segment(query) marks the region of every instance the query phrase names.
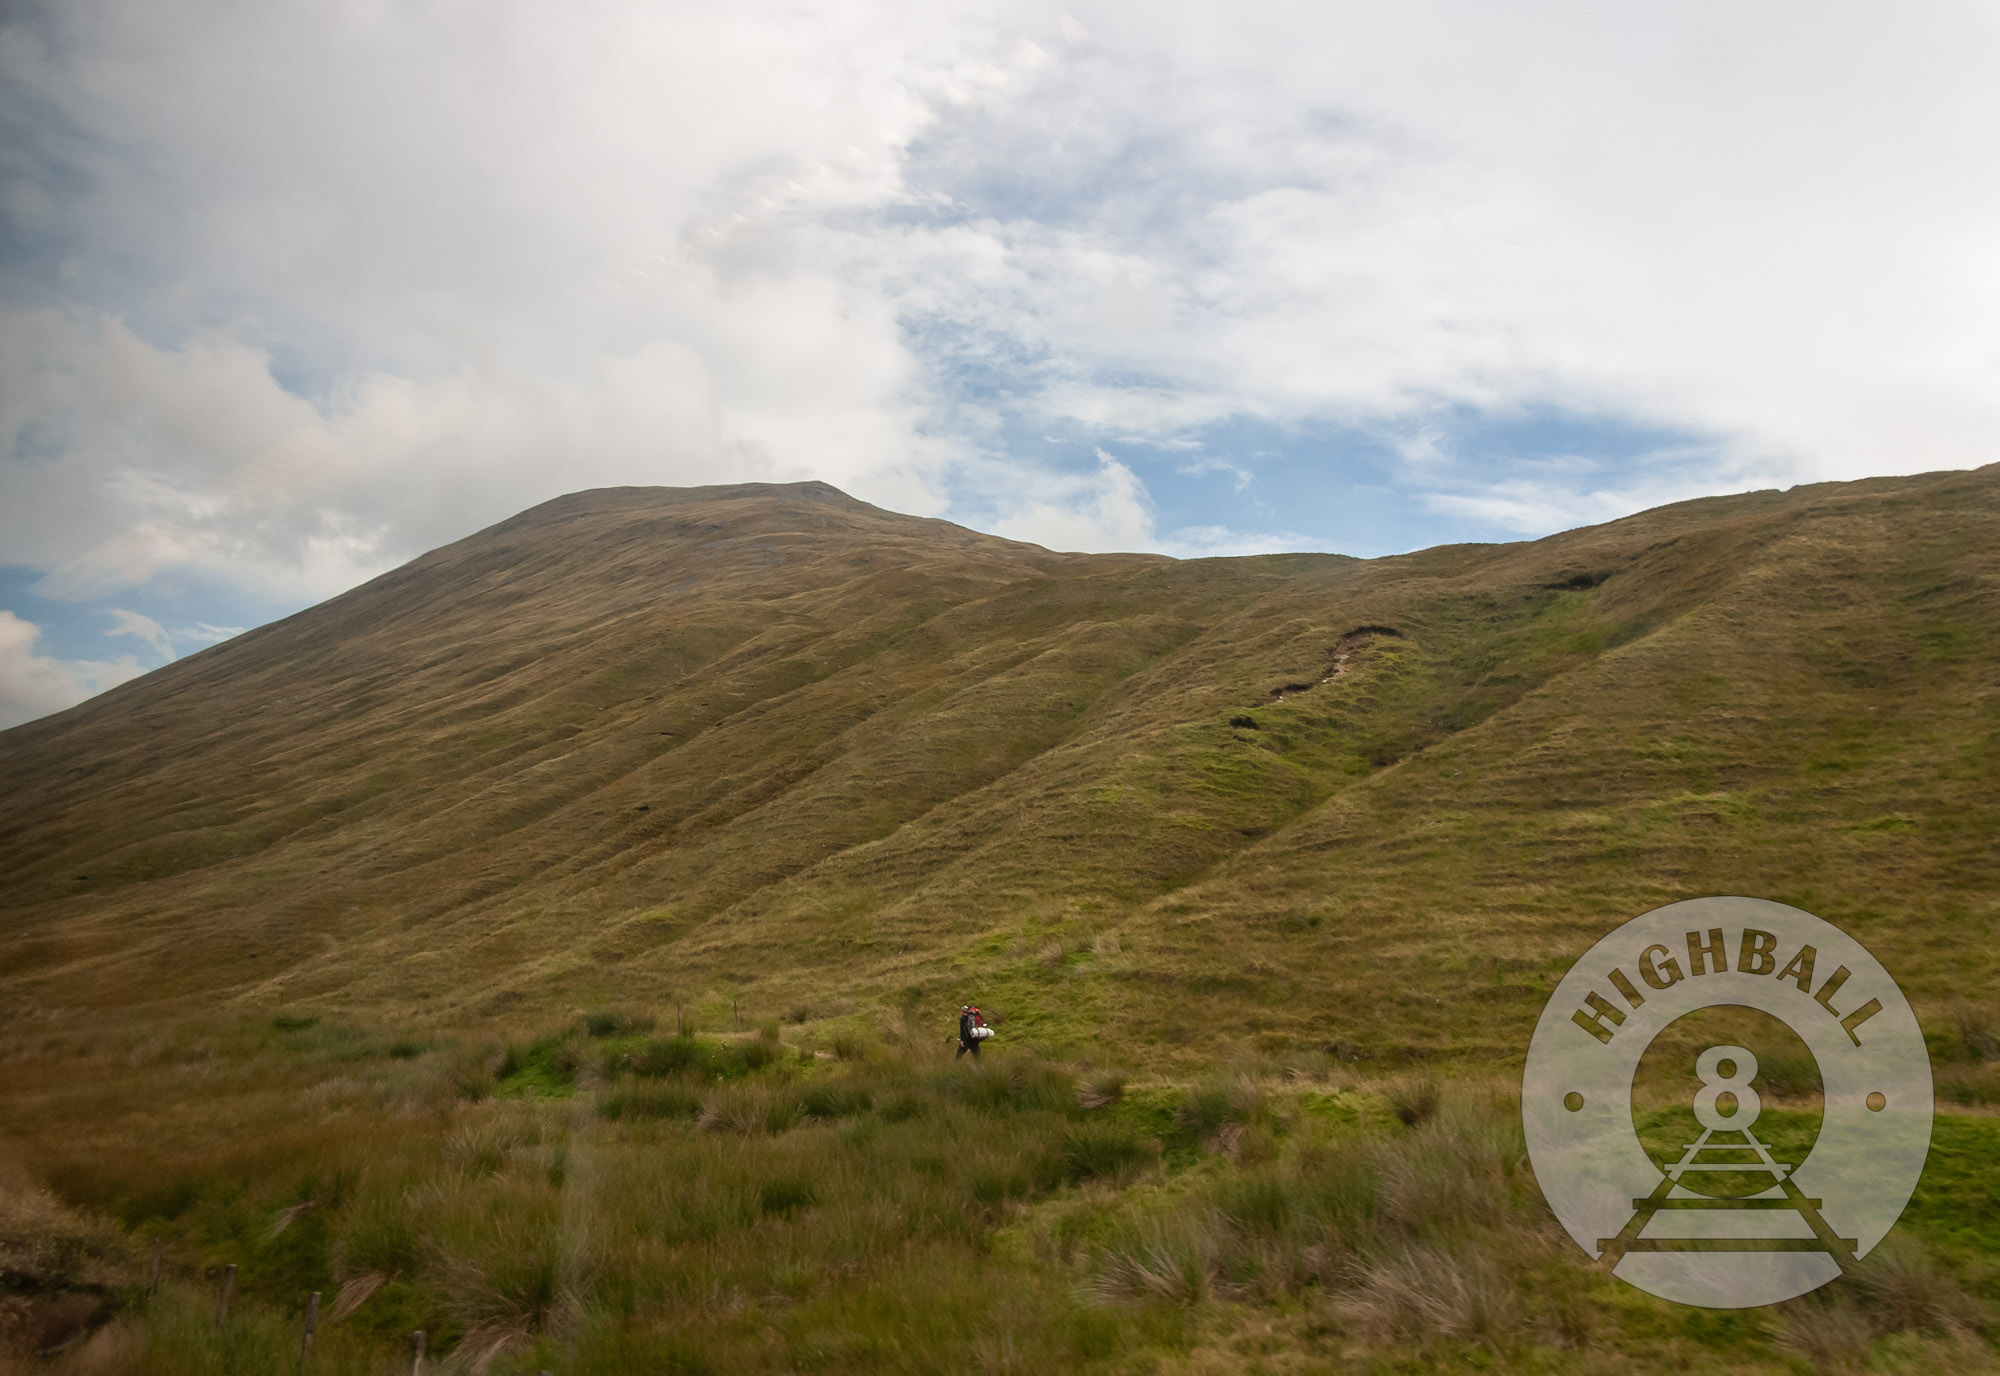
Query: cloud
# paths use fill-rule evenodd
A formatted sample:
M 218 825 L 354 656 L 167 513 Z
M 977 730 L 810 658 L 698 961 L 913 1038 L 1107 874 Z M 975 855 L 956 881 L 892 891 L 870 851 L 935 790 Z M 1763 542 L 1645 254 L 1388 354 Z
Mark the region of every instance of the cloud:
M 33 650 L 41 632 L 37 626 L 0 609 L 0 730 L 61 710 L 140 674 L 145 671 L 130 654 L 110 661 L 63 660 L 36 654 Z
M 2000 185 L 1962 173 L 2000 155 L 2000 97 L 1987 79 L 2000 31 L 1962 10 L 1885 28 L 1852 8 L 1678 6 L 1670 15 L 1613 5 L 1585 20 L 1564 6 L 1253 7 L 1239 13 L 1174 5 L 1087 13 L 1098 44 L 972 112 L 952 112 L 907 175 L 933 182 L 965 214 L 898 253 L 934 262 L 913 305 L 967 357 L 1026 360 L 1024 409 L 1158 437 L 1232 417 L 1399 427 L 1457 409 L 1557 408 L 1713 436 L 1705 480 L 1844 476 L 1990 462 L 2000 409 L 2000 286 L 1984 247 L 2000 230 Z M 1037 154 L 1035 190 L 1010 170 Z
M 1062 551 L 1141 551 L 1157 547 L 1151 505 L 1143 486 L 1133 471 L 1104 450 L 1096 450 L 1097 470 L 1079 474 L 1042 473 L 1004 515 L 991 524 L 992 533 Z
M 1132 469 L 1104 450 L 1098 449 L 1096 470 L 1077 473 L 1038 472 L 998 501 L 996 517 L 986 523 L 993 533 L 1060 551 L 1156 552 L 1184 558 L 1273 553 L 1312 548 L 1311 538 L 1288 532 L 1244 532 L 1213 524 L 1160 530 L 1148 491 Z
M 171 636 L 159 623 L 141 614 L 121 609 L 113 609 L 114 628 L 105 634 L 113 636 L 130 635 L 140 640 L 169 662 L 176 657 Z
M 1318 546 L 1312 537 L 1282 530 L 1247 532 L 1223 526 L 1188 526 L 1174 529 L 1160 541 L 1161 551 L 1186 559 L 1256 555 L 1315 550 Z
M 949 445 L 921 434 L 909 355 L 890 304 L 868 284 L 843 278 L 826 219 L 895 199 L 900 152 L 933 103 L 975 96 L 1027 60 L 1004 45 L 951 55 L 954 39 L 920 15 L 808 13 L 804 28 L 602 3 L 522 8 L 472 34 L 443 6 L 366 16 L 341 7 L 283 18 L 199 6 L 168 21 L 149 5 L 113 1 L 21 11 L 0 43 L 0 86 L 18 247 L 0 263 L 0 431 L 27 462 L 7 469 L 0 560 L 45 569 L 44 595 L 89 598 L 184 568 L 315 599 L 540 499 L 588 485 L 822 477 L 907 508 L 937 510 L 924 467 Z
M 220 642 L 244 633 L 249 627 L 218 626 L 203 622 L 187 627 L 178 628 L 171 633 L 172 639 L 203 646 Z
M 1162 527 L 1150 486 L 1183 477 L 1140 456 L 1192 454 L 1248 472 L 1229 427 L 1372 436 L 1410 509 L 1527 535 L 1669 494 L 1991 462 L 2000 425 L 2000 182 L 1966 171 L 2000 164 L 2000 21 L 1974 8 L 1880 13 L 1850 4 L 1524 5 L 1068 5 L 817 0 L 794 6 L 509 5 L 251 6 L 80 0 L 14 7 L 0 24 L 0 444 L 0 562 L 41 570 L 43 596 L 101 600 L 172 574 L 309 602 L 558 492 L 596 485 L 822 477 L 890 507 L 959 517 L 1060 548 L 1245 549 L 1308 541 L 1284 531 Z M 1463 443 L 1460 423 L 1554 412 L 1701 440 L 1668 457 L 1611 452 L 1564 470 Z M 1040 433 L 1128 454 L 1067 475 L 1016 442 Z M 168 627 L 229 615 L 194 605 L 160 613 Z M 1277 506 L 1275 466 L 1254 489 Z
M 1616 518 L 1635 509 L 1629 493 L 1592 491 L 1579 494 L 1575 489 L 1549 484 L 1506 482 L 1475 493 L 1436 493 L 1425 496 L 1428 509 L 1471 517 L 1501 530 L 1522 535 L 1539 534 Z
M 1219 458 L 1208 458 L 1188 464 L 1178 466 L 1177 471 L 1184 476 L 1198 477 L 1214 473 L 1226 473 L 1231 476 L 1236 491 L 1241 492 L 1254 480 L 1255 474 L 1250 470 L 1228 460 Z
M 829 401 L 798 416 L 724 414 L 711 365 L 678 341 L 656 341 L 623 355 L 596 358 L 581 377 L 467 373 L 418 381 L 377 372 L 351 378 L 338 394 L 312 401 L 285 390 L 266 357 L 225 334 L 206 334 L 172 350 L 154 347 L 111 318 L 46 311 L 0 319 L 12 347 L 0 348 L 0 432 L 45 434 L 50 457 L 16 467 L 6 476 L 11 498 L 0 511 L 0 561 L 46 569 L 38 593 L 71 599 L 107 596 L 167 570 L 190 570 L 308 602 L 331 595 L 421 552 L 564 491 L 600 486 L 793 479 L 822 474 L 854 487 L 863 455 L 910 453 L 897 408 L 848 404 L 842 388 L 867 397 L 878 388 L 863 350 L 827 363 L 819 382 Z M 907 508 L 937 505 L 917 481 L 902 484 L 888 471 L 867 492 Z M 788 426 L 812 432 L 819 464 L 782 463 L 774 453 L 807 451 L 806 437 L 779 442 Z M 751 329 L 758 307 L 749 301 L 737 326 Z
M 1619 468 L 1582 456 L 1558 456 L 1530 465 L 1519 475 L 1483 482 L 1461 470 L 1445 476 L 1458 482 L 1458 490 L 1432 490 L 1419 497 L 1426 510 L 1473 519 L 1498 532 L 1527 537 L 1613 520 L 1637 511 L 1714 494 L 1709 471 L 1675 461 L 1685 457 L 1672 450 L 1643 456 Z M 1751 487 L 1753 482 L 1730 483 L 1731 491 Z

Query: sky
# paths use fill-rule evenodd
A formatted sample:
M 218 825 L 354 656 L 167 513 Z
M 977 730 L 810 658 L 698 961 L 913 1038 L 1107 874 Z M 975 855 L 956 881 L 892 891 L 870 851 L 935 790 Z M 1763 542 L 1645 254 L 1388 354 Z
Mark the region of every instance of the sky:
M 2000 456 L 2000 10 L 1988 4 L 1658 3 L 1126 3 L 613 3 L 609 0 L 335 0 L 276 6 L 226 0 L 4 0 L 0 30 L 0 727 L 31 719 L 329 596 L 554 495 L 594 486 L 824 479 L 867 501 L 1061 549 L 1219 555 L 1316 548 L 1372 557 L 1442 542 L 1526 539 L 1698 495 L 1983 464 Z

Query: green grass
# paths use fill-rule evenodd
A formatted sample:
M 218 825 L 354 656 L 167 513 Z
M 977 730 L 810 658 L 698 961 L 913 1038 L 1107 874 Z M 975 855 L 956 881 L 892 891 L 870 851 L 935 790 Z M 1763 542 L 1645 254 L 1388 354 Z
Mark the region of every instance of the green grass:
M 1193 1081 L 1137 1084 L 995 1047 L 978 1065 L 879 1045 L 866 1060 L 800 1059 L 795 1038 L 764 1064 L 729 1075 L 703 1073 L 732 1043 L 696 1037 L 704 1058 L 659 1075 L 585 1061 L 568 1096 L 438 1100 L 454 1069 L 447 1053 L 309 1065 L 253 1028 L 207 1034 L 236 1068 L 234 1099 L 211 1082 L 201 1121 L 289 1120 L 290 1139 L 155 1140 L 144 1160 L 75 1161 L 65 1191 L 97 1202 L 82 1212 L 51 1202 L 0 1216 L 0 1265 L 40 1267 L 38 1285 L 98 1284 L 115 1302 L 94 1343 L 98 1372 L 275 1372 L 295 1358 L 303 1296 L 363 1288 L 367 1297 L 323 1330 L 315 1371 L 379 1371 L 421 1327 L 446 1362 L 490 1359 L 492 1372 L 922 1371 L 1009 1359 L 1067 1372 L 1192 1372 L 1311 1352 L 1340 1368 L 1413 1371 L 1675 1369 L 1693 1353 L 1741 1371 L 1794 1372 L 1819 1333 L 1846 1332 L 1876 1369 L 1967 1369 L 1993 1327 L 2000 1132 L 1992 1118 L 1941 1115 L 1929 1169 L 1891 1248 L 1862 1275 L 1807 1301 L 1741 1314 L 1681 1310 L 1607 1279 L 1554 1227 L 1526 1169 L 1513 1102 L 1480 1082 L 1417 1074 L 1375 1080 L 1333 1060 L 1240 1067 Z M 150 1300 L 137 1283 L 149 1237 L 167 1245 L 168 1284 Z M 230 1327 L 212 1322 L 218 1275 L 230 1261 L 241 1269 Z M 526 1048 L 617 1045 L 567 1029 L 516 1043 Z M 1764 1111 L 1775 1139 L 1804 1116 L 1775 1104 Z
M 1905 1217 L 1908 1225 L 1928 1239 L 1986 1258 L 2000 1256 L 2000 1118 L 1942 1115 L 1937 1118 L 1925 1172 Z

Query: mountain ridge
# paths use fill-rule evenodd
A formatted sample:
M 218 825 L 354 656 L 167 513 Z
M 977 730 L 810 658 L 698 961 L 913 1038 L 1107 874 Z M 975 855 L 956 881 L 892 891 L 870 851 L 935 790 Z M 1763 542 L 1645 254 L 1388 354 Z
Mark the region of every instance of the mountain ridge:
M 1802 811 L 1792 776 L 1742 759 L 1754 735 L 1721 698 L 1764 703 L 1768 728 L 1819 748 L 1878 701 L 1786 627 L 1869 641 L 1859 656 L 1984 755 L 1994 748 L 1966 669 L 1994 649 L 1992 540 L 2000 468 L 1702 499 L 1522 544 L 1442 547 L 1372 561 L 1306 553 L 1227 560 L 1060 554 L 866 506 L 825 485 L 600 490 L 546 502 L 323 604 L 51 719 L 0 733 L 0 766 L 14 783 L 0 817 L 11 954 L 0 982 L 28 1005 L 73 1009 L 213 1001 L 371 1007 L 474 1020 L 609 996 L 792 1004 L 830 979 L 865 1002 L 939 996 L 967 980 L 1002 991 L 1022 1029 L 1060 1043 L 1111 1019 L 1171 1057 L 1199 1025 L 1246 1044 L 1319 1035 L 1301 1004 L 1373 1008 L 1338 1040 L 1379 1053 L 1502 1054 L 1506 1027 L 1586 928 L 1630 903 L 1765 874 L 1776 896 L 1804 897 L 1801 857 L 1828 849 L 1775 815 Z M 1508 1006 L 1429 1018 L 1334 968 L 1359 941 L 1387 982 L 1463 994 L 1467 976 L 1438 953 L 1458 949 Z M 1638 787 L 1751 781 L 1760 790 L 1698 845 L 1658 798 L 1617 793 Z M 1563 803 L 1597 808 L 1633 858 L 1623 879 L 1587 856 L 1604 837 L 1548 821 Z M 1566 906 L 1495 848 L 1532 831 L 1553 872 L 1580 871 Z M 1990 931 L 1993 913 L 1965 888 L 1973 863 L 1940 889 L 1966 932 Z M 1617 739 L 1587 778 L 1548 752 L 1548 740 Z M 1882 646 L 1943 616 L 1922 676 Z M 1952 827 L 1923 820 L 1896 834 L 1923 852 L 1931 829 L 1961 865 Z M 1810 681 L 1826 699 L 1811 716 L 1773 685 Z M 1443 818 L 1463 835 L 1449 852 L 1423 851 Z M 1737 854 L 1754 822 L 1771 855 L 1754 864 Z M 1899 734 L 1889 756 L 1932 774 Z M 1426 894 L 1461 913 L 1424 918 Z M 1053 966 L 1021 950 L 1065 947 Z

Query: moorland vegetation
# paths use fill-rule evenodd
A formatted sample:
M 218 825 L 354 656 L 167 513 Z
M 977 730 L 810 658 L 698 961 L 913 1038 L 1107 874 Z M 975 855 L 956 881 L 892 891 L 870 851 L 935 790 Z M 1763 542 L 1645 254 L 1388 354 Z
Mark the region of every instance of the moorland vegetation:
M 1995 1322 L 2000 1118 L 1959 1113 L 1939 1119 L 1939 1154 L 1900 1234 L 1832 1292 L 1754 1312 L 1675 1307 L 1618 1284 L 1590 1265 L 1548 1217 L 1524 1160 L 1513 1097 L 1504 1081 L 1422 1072 L 1371 1080 L 1324 1053 L 1222 1068 L 1191 1082 L 1064 1066 L 1008 1049 L 958 1063 L 919 1030 L 652 1035 L 626 1015 L 608 1015 L 508 1046 L 408 1042 L 302 1016 L 128 1048 L 103 1038 L 92 1053 L 188 1087 L 199 1109 L 184 1128 L 86 1156 L 29 1140 L 58 1164 L 45 1187 L 15 1188 L 0 1226 L 0 1264 L 15 1287 L 14 1329 L 59 1350 L 47 1370 L 162 1373 L 296 1371 L 307 1296 L 324 1297 L 309 1369 L 333 1374 L 406 1370 L 412 1333 L 422 1329 L 436 1370 L 509 1373 L 1356 1370 L 1979 1369 Z M 1815 1106 L 1774 1098 L 1765 1114 L 1778 1130 Z M 162 1279 L 147 1288 L 148 1243 L 162 1242 Z M 228 1266 L 236 1266 L 226 1319 L 218 1308 Z
M 579 493 L 446 548 L 326 604 L 0 737 L 0 1338 L 28 1371 L 296 1371 L 306 1296 L 321 1294 L 313 1371 L 406 1371 L 410 1332 L 425 1330 L 432 1369 L 511 1371 L 1130 1371 L 1982 1369 L 1993 1364 L 2000 987 L 2000 468 L 1707 499 L 1521 545 L 1451 547 L 1367 562 L 1317 554 L 1200 561 L 1056 554 L 870 508 L 821 485 Z M 1569 961 L 1612 925 L 1661 902 L 1730 891 L 1789 901 L 1852 930 L 1896 973 L 1926 1028 L 1943 1103 L 1929 1169 L 1893 1244 L 1827 1293 L 1762 1312 L 1680 1311 L 1600 1276 L 1552 1225 L 1523 1162 L 1511 1089 L 1534 1017 Z M 1817 1085 L 1803 1068 L 1772 1063 L 1772 1122 L 1809 1139 Z M 966 998 L 993 1013 L 1001 1034 L 981 1063 L 951 1063 L 944 1038 Z

